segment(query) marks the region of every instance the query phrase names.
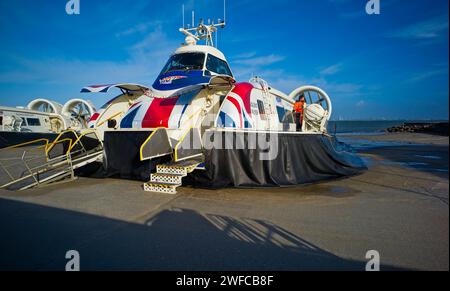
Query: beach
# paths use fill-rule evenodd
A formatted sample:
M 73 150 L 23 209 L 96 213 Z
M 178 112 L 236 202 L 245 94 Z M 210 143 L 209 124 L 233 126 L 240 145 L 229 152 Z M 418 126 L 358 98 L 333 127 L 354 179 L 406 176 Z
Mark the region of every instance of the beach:
M 209 190 L 181 187 L 176 195 L 156 194 L 142 191 L 142 182 L 114 179 L 81 178 L 71 182 L 18 192 L 0 191 L 0 230 L 2 234 L 0 245 L 0 270 L 64 270 L 66 262 L 65 254 L 69 249 L 80 252 L 81 270 L 365 270 L 367 252 L 374 249 L 380 254 L 381 270 L 449 270 L 449 210 L 448 137 L 411 133 L 391 133 L 393 134 L 340 135 L 339 139 L 352 145 L 354 149 L 366 162 L 369 170 L 358 176 L 290 188 Z

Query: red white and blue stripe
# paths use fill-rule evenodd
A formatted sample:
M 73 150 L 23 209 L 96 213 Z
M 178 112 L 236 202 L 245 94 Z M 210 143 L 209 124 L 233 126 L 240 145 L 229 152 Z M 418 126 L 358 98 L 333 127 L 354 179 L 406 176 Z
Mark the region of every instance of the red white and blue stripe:
M 107 93 L 112 88 L 118 88 L 122 90 L 129 91 L 145 91 L 149 90 L 149 88 L 145 86 L 137 84 L 123 83 L 119 84 L 98 85 L 96 85 L 89 86 L 82 88 L 81 93 Z
M 253 128 L 254 124 L 252 117 L 250 101 L 250 96 L 253 89 L 253 85 L 246 83 L 238 83 L 233 89 L 227 96 L 223 103 L 217 119 L 217 127 L 234 128 L 238 128 L 242 129 Z
M 128 111 L 121 121 L 120 128 L 156 128 L 160 127 L 167 128 L 179 128 L 182 123 L 187 108 L 194 97 L 198 94 L 200 90 L 194 90 L 189 92 L 181 94 L 179 96 L 164 98 L 146 98 L 130 107 Z

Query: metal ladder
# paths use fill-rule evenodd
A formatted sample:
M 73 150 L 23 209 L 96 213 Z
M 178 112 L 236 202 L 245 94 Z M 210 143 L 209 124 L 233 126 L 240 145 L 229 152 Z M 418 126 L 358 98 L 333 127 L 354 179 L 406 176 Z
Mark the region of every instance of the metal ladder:
M 195 170 L 204 162 L 200 159 L 193 159 L 179 162 L 172 162 L 164 164 L 157 165 L 156 169 L 156 173 L 152 173 L 150 177 L 150 181 L 143 185 L 144 190 L 148 192 L 160 193 L 169 194 L 177 194 L 177 188 L 182 186 L 182 179 Z

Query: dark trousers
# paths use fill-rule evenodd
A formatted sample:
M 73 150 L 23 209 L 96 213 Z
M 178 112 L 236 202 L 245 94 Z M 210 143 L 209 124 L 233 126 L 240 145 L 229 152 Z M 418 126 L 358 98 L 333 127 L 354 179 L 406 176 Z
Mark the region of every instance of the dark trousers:
M 296 129 L 297 132 L 301 131 L 302 127 L 302 114 L 298 112 L 297 112 L 293 115 L 295 115 Z

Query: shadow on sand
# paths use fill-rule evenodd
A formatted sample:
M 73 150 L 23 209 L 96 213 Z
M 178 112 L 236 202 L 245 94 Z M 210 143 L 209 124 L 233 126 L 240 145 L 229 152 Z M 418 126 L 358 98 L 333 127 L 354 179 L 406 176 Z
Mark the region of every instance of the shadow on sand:
M 0 230 L 2 238 L 0 242 L 0 270 L 64 270 L 66 262 L 65 252 L 72 249 L 80 251 L 81 270 L 175 270 L 179 271 L 192 270 L 364 270 L 366 263 L 343 259 L 312 244 L 281 227 L 263 220 L 234 218 L 226 216 L 199 213 L 188 209 L 179 209 L 163 210 L 156 214 L 144 224 L 130 223 L 118 220 L 71 211 L 4 199 L 0 199 Z M 396 268 L 384 266 L 384 270 Z

